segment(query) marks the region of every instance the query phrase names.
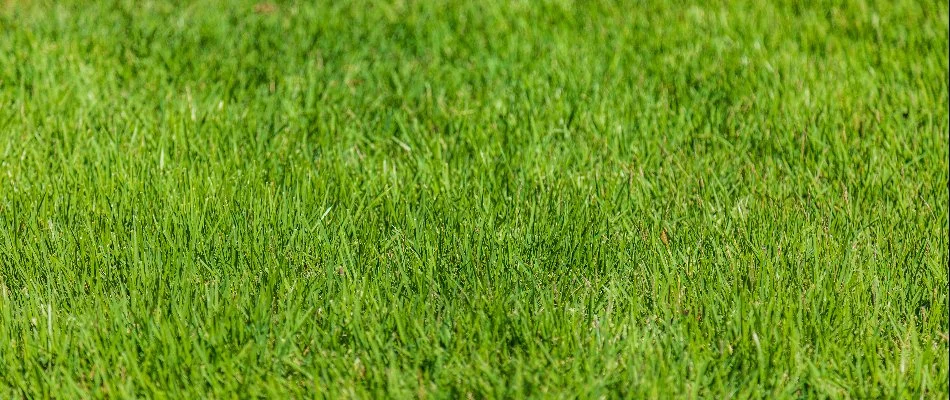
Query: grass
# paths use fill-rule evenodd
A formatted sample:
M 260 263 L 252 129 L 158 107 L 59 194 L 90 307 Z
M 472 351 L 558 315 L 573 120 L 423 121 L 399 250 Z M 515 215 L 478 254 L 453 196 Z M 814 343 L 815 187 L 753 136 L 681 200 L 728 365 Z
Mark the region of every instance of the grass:
M 729 398 L 948 398 L 948 1 L 617 1 L 357 1 L 265 3 L 205 0 L 186 2 L 8 0 L 0 4 L 0 398 L 250 397 L 542 398 Z

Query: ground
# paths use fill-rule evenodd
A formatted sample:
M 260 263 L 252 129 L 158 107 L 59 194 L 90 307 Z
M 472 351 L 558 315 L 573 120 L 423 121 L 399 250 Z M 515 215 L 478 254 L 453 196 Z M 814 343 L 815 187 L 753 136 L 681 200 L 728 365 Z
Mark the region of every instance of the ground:
M 531 397 L 726 398 L 948 398 L 948 1 L 654 1 L 556 0 L 273 2 L 198 0 L 188 2 L 8 0 L 0 3 L 0 398 L 126 398 L 325 397 L 468 398 Z

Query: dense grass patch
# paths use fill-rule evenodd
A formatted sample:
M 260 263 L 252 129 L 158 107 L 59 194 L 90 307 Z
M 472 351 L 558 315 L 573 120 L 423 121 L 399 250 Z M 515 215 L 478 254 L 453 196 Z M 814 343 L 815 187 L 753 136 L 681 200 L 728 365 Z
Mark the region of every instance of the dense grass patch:
M 944 1 L 597 1 L 392 1 L 256 2 L 8 1 L 0 3 L 0 397 L 340 397 L 757 397 L 948 397 L 948 3 Z

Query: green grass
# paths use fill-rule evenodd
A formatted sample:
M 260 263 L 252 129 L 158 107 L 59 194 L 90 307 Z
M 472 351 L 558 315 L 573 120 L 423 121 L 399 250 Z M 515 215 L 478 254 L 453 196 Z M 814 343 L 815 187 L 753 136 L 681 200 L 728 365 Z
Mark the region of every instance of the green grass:
M 9 0 L 0 3 L 0 398 L 250 397 L 465 398 L 533 397 L 948 398 L 948 1 L 711 1 L 358 1 L 280 2 L 267 7 L 247 1 L 172 2 Z

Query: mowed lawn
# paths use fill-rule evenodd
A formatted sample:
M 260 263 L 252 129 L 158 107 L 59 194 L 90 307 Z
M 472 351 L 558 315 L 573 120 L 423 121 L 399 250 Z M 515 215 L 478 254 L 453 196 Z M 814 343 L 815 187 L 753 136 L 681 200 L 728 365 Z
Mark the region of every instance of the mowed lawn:
M 487 0 L 483 1 L 111 1 L 6 0 L 0 3 L 0 398 L 670 398 L 948 398 L 948 1 L 726 1 Z

